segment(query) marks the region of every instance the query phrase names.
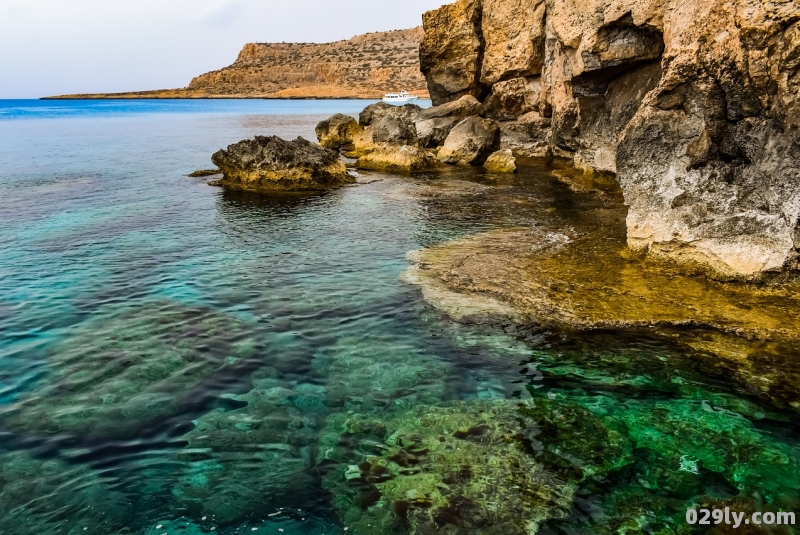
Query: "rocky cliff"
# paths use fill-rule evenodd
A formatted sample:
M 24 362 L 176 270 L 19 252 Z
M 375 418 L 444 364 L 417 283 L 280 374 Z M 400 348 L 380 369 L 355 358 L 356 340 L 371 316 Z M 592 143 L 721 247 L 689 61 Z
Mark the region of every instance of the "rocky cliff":
M 800 246 L 800 99 L 800 4 L 790 0 L 462 0 L 423 15 L 425 34 L 420 49 L 421 65 L 435 106 L 470 95 L 481 101 L 488 116 L 500 122 L 503 148 L 529 154 L 566 156 L 588 172 L 615 173 L 629 208 L 627 222 L 628 244 L 634 249 L 697 268 L 722 278 L 759 279 L 769 273 L 797 269 Z
M 113 94 L 69 95 L 60 98 L 381 98 L 386 91 L 405 90 L 422 97 L 427 97 L 426 81 L 420 72 L 418 50 L 423 33 L 421 27 L 413 29 L 371 33 L 357 36 L 349 40 L 323 44 L 311 43 L 250 43 L 245 46 L 234 63 L 227 67 L 195 77 L 187 88 Z

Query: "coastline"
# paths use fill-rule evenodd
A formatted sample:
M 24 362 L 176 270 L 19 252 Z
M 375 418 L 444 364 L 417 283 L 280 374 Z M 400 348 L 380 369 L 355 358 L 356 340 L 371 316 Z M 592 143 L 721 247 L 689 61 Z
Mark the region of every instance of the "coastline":
M 300 101 L 309 100 L 379 100 L 383 97 L 345 96 L 311 96 L 303 97 L 295 96 L 283 97 L 261 96 L 135 96 L 125 95 L 121 96 L 111 95 L 68 95 L 66 96 L 61 96 L 39 97 L 38 100 L 46 101 L 53 100 L 296 100 Z M 430 100 L 429 97 L 420 97 L 419 100 Z

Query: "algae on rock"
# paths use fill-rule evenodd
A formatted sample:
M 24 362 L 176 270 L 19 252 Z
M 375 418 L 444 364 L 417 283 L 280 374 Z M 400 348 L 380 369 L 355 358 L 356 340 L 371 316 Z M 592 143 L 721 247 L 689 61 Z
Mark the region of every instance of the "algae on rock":
M 527 434 L 535 434 L 520 418 L 517 403 L 506 401 L 463 401 L 434 406 L 417 406 L 399 414 L 384 417 L 353 414 L 332 415 L 321 439 L 323 457 L 337 463 L 324 477 L 323 483 L 332 493 L 343 522 L 358 535 L 396 528 L 405 524 L 410 534 L 431 533 L 443 528 L 449 533 L 501 534 L 535 534 L 541 522 L 549 518 L 567 516 L 576 484 L 565 479 L 529 452 Z M 357 449 L 341 448 L 342 444 L 355 445 Z
M 337 152 L 310 142 L 300 137 L 292 141 L 287 141 L 275 136 L 256 136 L 255 138 L 241 141 L 215 153 L 212 157 L 212 162 L 217 165 L 223 174 L 223 178 L 213 184 L 229 189 L 258 192 L 293 191 L 322 191 L 355 182 L 355 179 L 348 174 L 344 163 Z
M 458 317 L 474 314 L 501 313 L 521 322 L 567 330 L 582 329 L 658 327 L 666 338 L 681 337 L 675 329 L 690 327 L 701 328 L 681 341 L 693 353 L 706 361 L 711 369 L 721 368 L 753 393 L 781 407 L 800 410 L 800 375 L 795 366 L 774 366 L 770 364 L 777 354 L 781 362 L 788 362 L 774 351 L 764 352 L 765 345 L 797 349 L 800 345 L 800 299 L 794 285 L 758 286 L 718 282 L 683 274 L 683 270 L 628 256 L 621 240 L 607 239 L 601 226 L 586 235 L 540 229 L 512 229 L 492 231 L 408 254 L 412 264 L 405 276 L 406 281 L 420 286 L 427 301 Z

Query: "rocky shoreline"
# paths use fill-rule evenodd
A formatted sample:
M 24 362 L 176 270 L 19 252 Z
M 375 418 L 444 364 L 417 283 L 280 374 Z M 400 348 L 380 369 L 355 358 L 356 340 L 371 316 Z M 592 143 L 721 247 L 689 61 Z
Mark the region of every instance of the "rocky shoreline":
M 800 244 L 800 107 L 800 7 L 794 2 L 653 1 L 605 0 L 538 0 L 520 3 L 501 0 L 462 0 L 425 14 L 421 62 L 435 106 L 472 94 L 485 105 L 488 115 L 502 121 L 507 142 L 523 149 L 534 142 L 574 161 L 579 168 L 615 174 L 629 208 L 627 228 L 629 246 L 653 256 L 670 259 L 724 279 L 759 280 L 769 273 L 797 269 Z
M 624 0 L 591 0 L 577 7 L 564 0 L 538 0 L 525 3 L 521 16 L 506 0 L 461 0 L 425 14 L 420 59 L 434 106 L 426 111 L 412 105 L 396 108 L 383 104 L 368 107 L 359 118 L 321 125 L 317 132 L 321 144 L 343 150 L 361 169 L 413 172 L 449 165 L 488 165 L 496 171 L 514 171 L 513 156 L 564 157 L 586 173 L 612 176 L 622 190 L 627 208 L 627 245 L 634 251 L 680 264 L 720 280 L 764 281 L 778 273 L 796 271 L 800 266 L 800 93 L 800 8 L 789 2 L 748 3 L 652 2 L 634 5 Z
M 571 229 L 510 229 L 477 235 L 413 253 L 405 280 L 420 287 L 430 303 L 454 316 L 498 314 L 528 325 L 585 330 L 695 327 L 711 333 L 692 349 L 752 368 L 773 352 L 754 349 L 766 343 L 789 348 L 800 344 L 797 259 L 800 246 L 800 119 L 797 95 L 800 84 L 800 10 L 780 1 L 744 9 L 737 3 L 627 5 L 624 0 L 587 2 L 596 9 L 586 13 L 560 0 L 530 1 L 522 18 L 503 0 L 462 0 L 425 14 L 420 62 L 435 106 L 372 104 L 356 118 L 337 114 L 316 126 L 319 145 L 271 140 L 284 148 L 282 159 L 263 152 L 263 143 L 243 142 L 215 155 L 225 187 L 255 191 L 326 189 L 352 182 L 336 152 L 354 160 L 355 169 L 401 173 L 483 167 L 490 177 L 516 172 L 519 160 L 564 158 L 569 164 L 551 171 L 574 192 L 609 196 L 610 209 L 626 227 L 612 239 L 593 233 L 578 235 Z M 789 387 L 765 387 L 757 392 L 784 408 L 800 409 L 795 377 L 773 379 Z M 304 160 L 321 162 L 296 174 Z M 772 52 L 770 57 L 759 56 L 759 43 Z M 599 219 L 598 232 L 610 228 Z

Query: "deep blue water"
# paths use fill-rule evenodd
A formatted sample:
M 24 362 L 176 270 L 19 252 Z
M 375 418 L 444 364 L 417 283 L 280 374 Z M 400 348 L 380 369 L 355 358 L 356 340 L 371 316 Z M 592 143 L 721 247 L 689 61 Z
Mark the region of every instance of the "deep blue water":
M 544 222 L 591 227 L 603 204 L 590 196 L 574 194 L 539 166 L 499 185 L 476 171 L 412 177 L 366 174 L 360 185 L 318 195 L 266 196 L 225 192 L 187 174 L 209 167 L 212 152 L 254 134 L 314 138 L 315 123 L 335 112 L 358 114 L 366 101 L 0 101 L 0 533 L 341 533 L 350 521 L 370 532 L 353 518 L 381 512 L 372 481 L 350 488 L 368 497 L 349 502 L 337 492 L 344 472 L 364 462 L 366 438 L 339 432 L 338 419 L 351 415 L 417 422 L 413 409 L 543 396 L 554 403 L 575 403 L 641 439 L 635 463 L 584 486 L 571 514 L 543 528 L 542 533 L 606 533 L 614 518 L 674 527 L 683 506 L 707 495 L 723 500 L 764 487 L 757 504 L 797 503 L 798 443 L 789 419 L 692 368 L 674 347 L 637 334 L 576 338 L 526 331 L 506 324 L 453 322 L 427 305 L 418 290 L 401 282 L 408 251 L 484 230 Z M 419 189 L 453 186 L 479 188 L 468 195 L 418 195 Z M 663 504 L 632 512 L 614 505 L 633 498 Z M 681 472 L 674 459 L 712 467 Z M 580 441 L 602 449 L 606 440 L 587 434 Z M 414 528 L 398 521 L 397 532 Z
M 375 101 L 359 100 L 220 100 L 205 99 L 199 100 L 149 100 L 121 99 L 119 100 L 0 100 L 0 120 L 25 118 L 37 119 L 92 117 L 116 118 L 146 114 L 181 114 L 204 115 L 216 114 L 233 115 L 264 114 L 272 115 L 315 114 L 329 116 L 335 113 L 357 113 L 367 105 Z

